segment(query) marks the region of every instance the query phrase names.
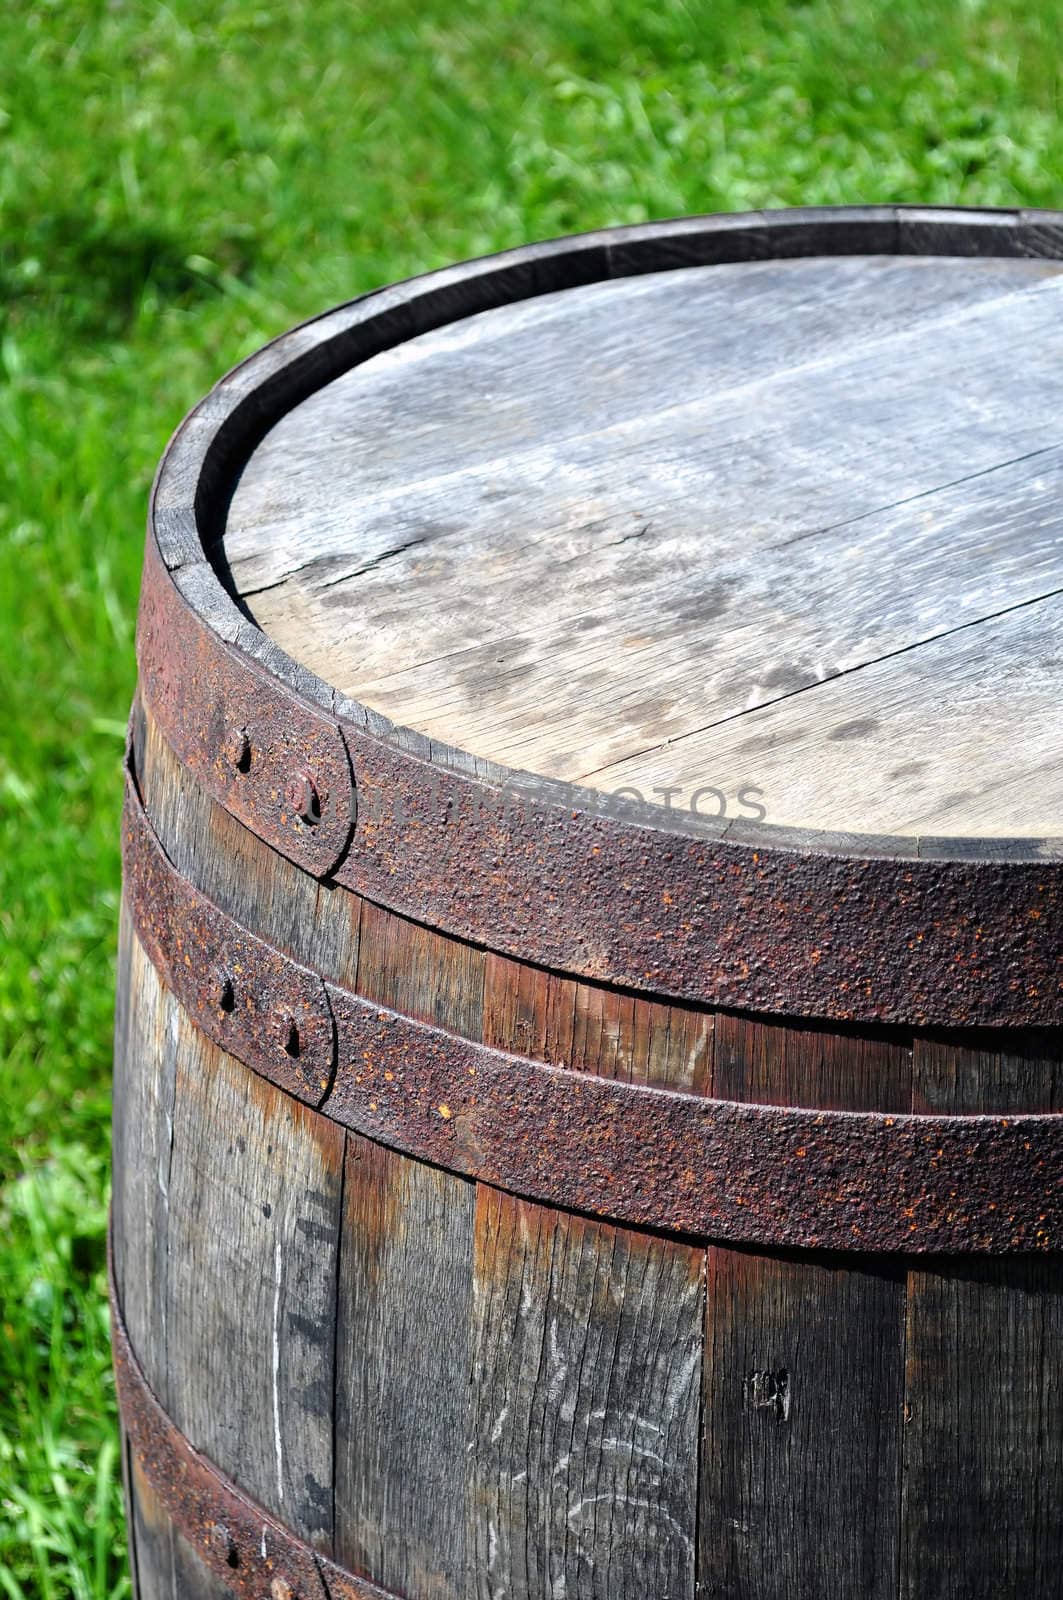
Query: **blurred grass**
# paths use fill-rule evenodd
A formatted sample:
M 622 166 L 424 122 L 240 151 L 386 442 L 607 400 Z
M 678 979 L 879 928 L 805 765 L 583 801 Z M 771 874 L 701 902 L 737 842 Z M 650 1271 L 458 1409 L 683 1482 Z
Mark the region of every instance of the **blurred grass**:
M 0 1590 L 7 1597 L 114 1597 L 127 1591 L 103 1296 L 112 968 L 118 888 L 117 824 L 122 726 L 133 684 L 132 639 L 146 493 L 156 458 L 178 418 L 224 368 L 293 321 L 364 289 L 449 260 L 571 230 L 683 212 L 779 204 L 873 201 L 1056 205 L 1062 200 L 1057 17 L 1053 0 L 894 0 L 893 4 L 718 0 L 467 0 L 460 8 L 429 0 L 377 8 L 357 0 L 170 0 L 6 0 L 0 17 L 0 614 L 0 1122 Z

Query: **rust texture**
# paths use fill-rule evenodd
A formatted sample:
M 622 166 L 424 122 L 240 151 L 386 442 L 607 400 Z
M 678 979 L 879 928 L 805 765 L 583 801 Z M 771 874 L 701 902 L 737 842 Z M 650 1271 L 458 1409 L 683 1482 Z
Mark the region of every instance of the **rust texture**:
M 137 629 L 139 666 L 144 690 L 178 756 L 208 791 L 244 824 L 310 873 L 323 878 L 336 866 L 350 839 L 357 809 L 348 752 L 338 726 L 319 714 L 309 714 L 304 703 L 278 680 L 243 659 L 210 630 L 201 627 L 192 608 L 174 601 L 177 592 L 161 567 L 160 556 L 148 539 Z
M 528 247 L 451 268 L 365 296 L 287 333 L 230 372 L 180 426 L 162 461 L 152 497 L 138 644 L 143 693 L 170 745 L 217 800 L 305 870 L 337 881 L 376 903 L 497 952 L 573 975 L 707 1004 L 792 1016 L 926 1026 L 1063 1024 L 1063 841 L 865 838 L 709 821 L 498 768 L 486 776 L 481 762 L 410 732 L 342 696 L 284 655 L 241 611 L 212 562 L 232 487 L 262 434 L 303 398 L 376 353 L 495 305 L 634 274 L 725 262 L 853 253 L 1063 258 L 1063 213 L 846 207 L 692 218 L 620 228 Z
M 415 1157 L 553 1205 L 696 1237 L 770 1246 L 934 1253 L 1047 1251 L 1058 1248 L 1063 1234 L 1063 1114 L 950 1116 L 831 1111 L 739 1103 L 613 1080 L 503 1052 L 384 1009 L 330 982 L 321 998 L 321 1036 L 336 1028 L 335 1078 L 319 1109 L 342 1125 Z M 182 878 L 167 861 L 131 785 L 126 809 L 127 887 L 139 932 L 146 907 L 163 906 L 144 939 L 167 983 L 203 965 L 205 951 L 239 949 L 242 982 L 263 1026 L 234 1033 L 218 1008 L 201 1004 L 195 1021 L 247 1065 L 278 1083 L 266 1010 L 255 998 L 261 960 L 265 996 L 284 992 L 284 965 L 301 981 L 306 973 L 280 952 L 247 934 Z
M 848 854 L 818 846 L 813 836 L 791 843 L 781 828 L 743 843 L 739 823 L 685 833 L 679 824 L 609 813 L 610 798 L 514 774 L 506 787 L 426 760 L 348 720 L 334 721 L 219 638 L 191 609 L 150 547 L 143 588 L 139 652 L 144 696 L 168 741 L 217 801 L 296 864 L 412 918 L 529 962 L 601 981 L 727 1007 L 834 1019 L 932 1025 L 1042 1025 L 1063 1023 L 1063 860 L 926 859 L 887 853 L 881 840 Z M 287 789 L 311 769 L 328 791 L 317 829 L 288 814 Z M 237 776 L 223 750 L 226 725 L 235 720 L 255 750 L 248 771 Z M 347 752 L 358 786 L 357 824 L 342 860 L 355 804 Z
M 320 1102 L 331 1082 L 334 1059 L 334 1028 L 325 987 L 320 977 L 237 924 L 175 871 L 148 823 L 128 771 L 122 833 L 124 885 L 141 942 L 161 977 L 203 1032 L 228 1052 L 251 1065 L 272 1082 L 312 1106 Z
M 246 1496 L 191 1445 L 168 1416 L 149 1387 L 130 1344 L 111 1277 L 112 1346 L 122 1424 L 141 1470 L 177 1529 L 207 1567 L 233 1595 L 245 1600 L 394 1600 L 387 1591 L 336 1566 Z

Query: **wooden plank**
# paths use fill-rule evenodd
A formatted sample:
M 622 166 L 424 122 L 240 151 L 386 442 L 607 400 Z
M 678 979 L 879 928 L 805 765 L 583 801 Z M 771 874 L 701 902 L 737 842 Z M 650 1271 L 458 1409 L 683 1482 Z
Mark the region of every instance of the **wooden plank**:
M 541 448 L 567 455 L 566 445 L 589 437 L 604 456 L 610 431 L 690 407 L 733 409 L 735 395 L 755 383 L 786 381 L 795 369 L 830 370 L 839 363 L 865 363 L 884 341 L 933 342 L 937 329 L 1005 315 L 1011 297 L 1052 286 L 1059 262 L 963 261 L 856 257 L 732 264 L 602 283 L 505 306 L 411 340 L 326 386 L 277 423 L 244 470 L 227 519 L 224 549 L 238 593 L 251 596 L 305 571 L 306 589 L 339 585 L 360 566 L 371 577 L 385 564 L 404 568 L 395 535 L 417 484 L 426 500 L 438 478 L 460 494 L 460 517 L 484 514 L 467 485 L 500 480 L 504 468 Z M 456 518 L 421 519 L 417 545 L 449 541 Z M 559 531 L 545 515 L 522 529 L 535 542 Z M 496 516 L 509 520 L 517 509 L 495 493 Z M 389 533 L 380 516 L 385 500 L 396 516 Z M 307 552 L 306 527 L 314 527 L 313 550 Z M 381 641 L 367 641 L 375 657 Z
M 1060 517 L 1058 263 L 853 258 L 700 269 L 581 290 L 497 311 L 416 342 L 342 379 L 287 417 L 253 459 L 235 499 L 225 548 L 262 624 L 302 661 L 391 717 L 491 760 L 616 789 L 724 788 L 731 815 L 744 815 L 737 788 L 760 779 L 727 761 L 751 708 L 789 700 L 805 733 L 819 699 L 794 693 L 834 681 L 829 726 L 788 756 L 815 766 L 828 731 L 867 718 L 844 710 L 859 667 L 892 654 L 902 678 L 913 645 L 1048 593 L 1063 583 Z M 941 832 L 932 807 L 945 804 L 948 832 L 974 831 L 961 800 L 978 777 L 978 705 L 966 699 L 968 773 L 935 764 L 936 706 L 923 706 L 922 751 L 887 751 L 891 770 L 915 764 L 925 791 L 917 827 Z M 769 813 L 781 822 L 869 831 L 883 790 L 877 761 L 829 796 L 830 818 L 784 814 L 808 774 L 775 784 Z M 1022 718 L 1024 686 L 1005 663 L 993 675 L 1003 716 Z M 982 793 L 979 830 L 1010 828 L 1016 799 L 999 825 Z M 386 417 L 390 444 L 376 453 L 365 442 Z M 1049 760 L 1037 772 L 1061 765 L 1049 733 Z M 391 424 L 401 399 L 407 432 Z M 1023 831 L 1048 831 L 1027 816 Z
M 338 1556 L 393 1590 L 437 1600 L 456 1600 L 466 1592 L 465 1477 L 467 1471 L 474 1186 L 350 1135 L 341 1268 L 337 1394 L 336 1533 Z M 476 1040 L 482 1036 L 484 953 L 367 903 L 362 908 L 357 987 L 368 999 Z
M 699 1376 L 702 1356 L 703 1251 L 538 1207 L 480 1185 L 477 1200 L 475 1272 L 474 1445 L 469 1458 L 470 1555 L 477 1595 L 486 1600 L 564 1595 L 576 1600 L 645 1600 L 649 1595 L 691 1600 L 694 1594 Z
M 817 1600 L 894 1599 L 896 1586 L 903 1331 L 903 1276 L 855 1257 L 775 1257 L 715 1249 L 709 1252 L 699 1576 L 704 1592 L 772 1600 L 815 1595 Z
M 909 1032 L 900 1028 L 836 1026 L 785 1019 L 778 1021 L 723 1013 L 716 1018 L 712 1092 L 720 1098 L 750 1103 L 789 1105 L 827 1109 L 902 1112 L 910 1110 L 912 1089 L 912 1046 Z
M 1012 1594 L 1043 1600 L 1058 1595 L 1063 1552 L 1063 1402 L 1057 1377 L 1063 1348 L 1063 1270 L 1058 1253 L 1043 1258 L 935 1263 L 909 1274 L 905 1403 L 901 1592 L 903 1600 L 994 1600 Z M 1063 1111 L 1063 1046 L 1057 1036 L 1033 1033 L 1023 1038 L 984 1035 L 954 1043 L 931 1037 L 916 1038 L 914 1108 L 952 1113 Z
M 348 1143 L 340 1281 L 337 1375 L 335 1535 L 337 1559 L 392 1591 L 424 1600 L 461 1600 L 466 1591 L 465 1489 L 470 1435 L 470 1356 L 474 1185 L 350 1135 Z
M 858 1256 L 794 1253 L 767 1255 L 715 1247 L 709 1250 L 700 1527 L 699 1579 L 707 1592 L 774 1600 L 813 1594 L 820 1600 L 848 1600 L 854 1595 L 893 1600 L 896 1590 L 905 1278 L 899 1265 Z M 714 1092 L 725 1098 L 853 1109 L 906 1110 L 911 1098 L 911 1044 L 903 1035 L 870 1030 L 856 1035 L 722 1016 L 717 1019 Z
M 344 1131 L 281 1092 L 208 1043 L 183 1016 L 177 1020 L 178 1064 L 171 1177 L 167 1301 L 170 1414 L 189 1440 L 247 1493 L 298 1533 L 326 1551 L 332 1546 L 333 1406 L 338 1262 Z
M 489 953 L 485 964 L 484 1039 L 488 1044 L 541 1060 L 631 1082 L 665 1085 L 698 1093 L 707 1092 L 712 1062 L 713 1015 L 706 1012 L 573 980 Z
M 447 937 L 367 902 L 363 906 L 360 939 L 360 957 L 357 986 L 360 994 L 389 1008 L 477 1040 L 482 1036 L 484 970 L 484 951 Z
M 831 829 L 856 826 L 870 833 L 1051 837 L 1063 831 L 1063 729 L 1058 710 L 1063 689 L 1063 597 L 1056 596 L 878 662 L 615 767 L 595 779 L 612 791 L 634 788 L 652 802 L 655 789 L 669 784 L 681 809 L 697 790 L 710 786 L 728 798 L 728 816 L 753 815 L 734 801 L 741 791 L 776 825 Z M 706 791 L 696 807 L 709 817 L 720 813 L 719 803 Z
M 133 930 L 128 908 L 123 901 L 119 934 L 115 1049 L 112 1205 L 115 1279 L 119 1301 L 131 1342 L 151 1387 L 165 1406 L 168 1397 L 166 1277 L 170 1240 L 170 1193 L 173 1114 L 179 1044 L 180 1013 L 175 1001 L 162 987 Z

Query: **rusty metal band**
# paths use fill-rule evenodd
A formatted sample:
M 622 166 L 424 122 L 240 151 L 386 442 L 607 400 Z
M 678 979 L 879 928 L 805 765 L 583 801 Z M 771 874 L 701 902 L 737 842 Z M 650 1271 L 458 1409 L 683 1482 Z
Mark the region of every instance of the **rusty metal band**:
M 166 451 L 153 492 L 138 637 L 142 693 L 172 749 L 216 800 L 296 865 L 410 917 L 494 950 L 566 973 L 705 1003 L 779 1014 L 915 1025 L 1042 1025 L 1063 1023 L 1063 844 L 1059 841 L 860 838 L 699 819 L 500 768 L 483 777 L 483 764 L 402 730 L 328 687 L 273 646 L 233 601 L 212 561 L 233 484 L 260 436 L 291 406 L 358 362 L 423 332 L 500 303 L 629 274 L 743 259 L 856 252 L 1063 256 L 1063 218 L 1054 213 L 955 213 L 884 207 L 709 218 L 616 230 L 519 250 L 383 290 L 292 331 L 236 368 L 186 420 Z
M 740 1103 L 618 1081 L 504 1052 L 387 1010 L 329 981 L 322 984 L 319 1019 L 312 1019 L 305 970 L 231 920 L 170 864 L 130 780 L 124 819 L 125 886 L 135 928 L 161 978 L 213 1042 L 343 1126 L 418 1159 L 554 1206 L 699 1238 L 762 1245 L 882 1252 L 997 1253 L 1053 1250 L 1063 1241 L 1063 1115 L 945 1116 L 832 1111 Z M 283 1038 L 295 995 L 302 999 L 308 1038 L 315 1039 L 314 1071 L 301 1081 L 278 1053 L 272 1007 Z M 218 971 L 234 975 L 229 1009 L 216 1000 Z
M 136 1464 L 176 1528 L 206 1566 L 233 1595 L 252 1600 L 395 1600 L 391 1593 L 335 1565 L 253 1501 L 190 1444 L 153 1394 L 133 1350 L 122 1317 L 112 1272 L 110 1284 L 112 1347 L 121 1419 Z

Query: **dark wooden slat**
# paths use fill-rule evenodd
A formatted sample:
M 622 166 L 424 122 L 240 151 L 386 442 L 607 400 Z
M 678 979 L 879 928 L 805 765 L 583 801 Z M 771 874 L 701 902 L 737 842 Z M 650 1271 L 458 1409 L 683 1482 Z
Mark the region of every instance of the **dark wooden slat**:
M 1063 1568 L 1063 1398 L 1057 1376 L 1063 1355 L 1063 1257 L 1056 1253 L 1041 1259 L 939 1264 L 909 1274 L 904 1445 L 901 1600 L 989 1600 L 1020 1594 L 1032 1600 L 1056 1600 Z M 1024 1040 L 983 1035 L 953 1042 L 943 1038 L 916 1038 L 913 1106 L 920 1111 L 981 1112 L 1063 1111 L 1063 1043 L 1056 1035 L 1032 1033 Z
M 179 1017 L 167 1289 L 169 1412 L 190 1441 L 249 1495 L 325 1551 L 332 1542 L 334 1344 L 344 1131 L 284 1094 L 214 1047 Z
M 348 1139 L 337 1352 L 336 1483 L 336 1557 L 342 1564 L 369 1576 L 389 1590 L 421 1600 L 460 1600 L 466 1593 L 465 1484 L 470 1433 L 470 1351 L 474 1186 L 351 1135 Z
M 827 1109 L 905 1112 L 911 1109 L 911 1036 L 903 1029 L 839 1027 L 788 1020 L 773 1021 L 723 1014 L 716 1018 L 712 1091 L 717 1097 L 744 1102 Z
M 526 1203 L 480 1185 L 477 1204 L 475 1275 L 475 1434 L 470 1459 L 470 1553 L 480 1600 L 534 1600 L 560 1594 L 575 1600 L 692 1600 L 694 1591 L 699 1376 L 702 1356 L 703 1252 L 676 1243 L 628 1232 Z
M 362 914 L 358 990 L 365 996 L 389 1008 L 475 1039 L 482 1037 L 484 952 L 365 902 Z
M 892 1600 L 896 1593 L 905 1278 L 901 1267 L 851 1256 L 770 1255 L 712 1247 L 709 1252 L 700 1532 L 699 1580 L 709 1593 L 764 1600 L 816 1595 L 816 1600 Z M 714 1092 L 724 1098 L 852 1109 L 905 1110 L 911 1098 L 911 1049 L 905 1034 L 852 1034 L 720 1016 L 716 1025 Z
M 467 1472 L 474 1186 L 350 1135 L 341 1265 L 337 1393 L 336 1539 L 339 1558 L 387 1587 L 431 1600 L 456 1600 L 465 1593 L 465 1476 Z M 484 953 L 366 903 L 360 929 L 358 990 L 383 1005 L 475 1039 L 482 1036 Z
M 713 1018 L 710 1013 L 582 983 L 489 953 L 485 964 L 484 1039 L 487 1044 L 549 1062 L 631 1082 L 663 1085 L 705 1093 L 711 1075 Z
M 129 1336 L 151 1386 L 165 1405 L 168 1399 L 166 1282 L 169 1248 L 171 1148 L 178 1047 L 179 1007 L 162 987 L 133 930 L 128 909 L 123 905 L 119 930 L 118 991 L 121 998 L 116 1014 L 112 1202 L 115 1282 Z
M 709 1251 L 699 1574 L 703 1592 L 743 1600 L 853 1600 L 895 1600 L 903 1332 L 903 1273 L 881 1267 L 869 1272 L 857 1257 L 783 1258 L 716 1249 Z

